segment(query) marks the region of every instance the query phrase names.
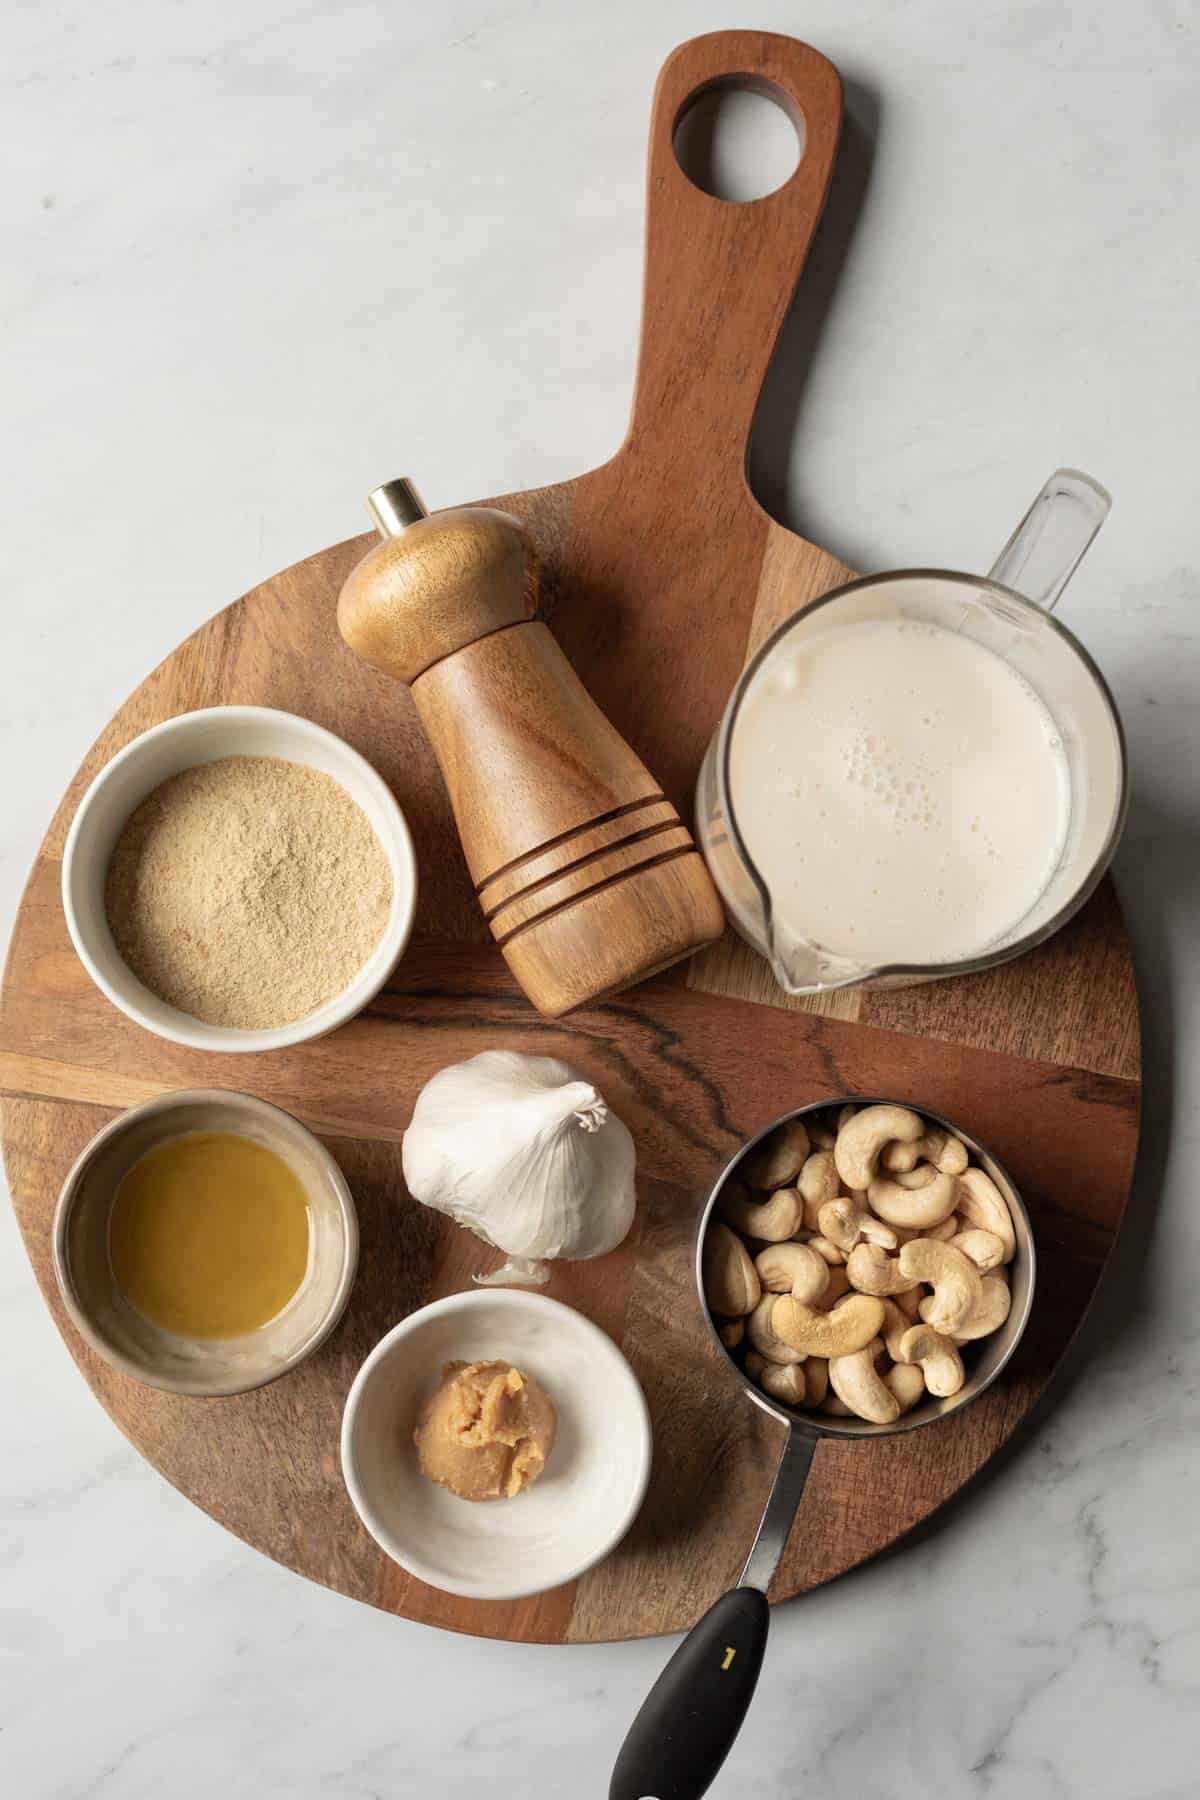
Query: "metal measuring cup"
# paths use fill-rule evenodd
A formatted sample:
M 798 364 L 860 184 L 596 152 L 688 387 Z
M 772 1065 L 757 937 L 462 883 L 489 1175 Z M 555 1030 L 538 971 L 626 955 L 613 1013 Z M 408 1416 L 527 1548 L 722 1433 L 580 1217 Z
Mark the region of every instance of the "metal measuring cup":
M 934 1423 L 974 1401 L 996 1380 L 1016 1350 L 1032 1310 L 1037 1258 L 1028 1212 L 1011 1178 L 984 1146 L 956 1123 L 922 1106 L 921 1115 L 957 1135 L 998 1187 L 1010 1207 L 1017 1249 L 1009 1270 L 1013 1304 L 1001 1329 L 976 1343 L 962 1389 L 947 1399 L 928 1398 L 890 1425 L 808 1412 L 777 1401 L 753 1384 L 720 1339 L 705 1298 L 701 1264 L 706 1233 L 720 1194 L 745 1160 L 780 1126 L 816 1112 L 834 1112 L 843 1105 L 912 1104 L 877 1096 L 843 1095 L 798 1108 L 776 1118 L 743 1144 L 721 1172 L 700 1215 L 696 1240 L 695 1273 L 700 1305 L 713 1340 L 749 1398 L 787 1429 L 763 1515 L 738 1583 L 705 1613 L 674 1653 L 640 1709 L 620 1751 L 609 1790 L 609 1800 L 700 1800 L 717 1774 L 740 1729 L 758 1680 L 770 1623 L 766 1594 L 783 1554 L 818 1444 L 824 1438 L 869 1440 L 914 1431 Z

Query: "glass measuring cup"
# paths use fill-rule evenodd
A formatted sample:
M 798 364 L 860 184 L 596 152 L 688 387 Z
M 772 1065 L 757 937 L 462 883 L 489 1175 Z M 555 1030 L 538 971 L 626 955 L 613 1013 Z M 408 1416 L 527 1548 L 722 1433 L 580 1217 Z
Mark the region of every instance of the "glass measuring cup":
M 1108 869 L 1124 823 L 1128 801 L 1125 743 L 1114 700 L 1094 661 L 1073 633 L 1052 615 L 1055 604 L 1112 505 L 1100 484 L 1076 470 L 1060 470 L 1045 484 L 987 577 L 945 570 L 918 569 L 883 573 L 850 582 L 798 610 L 769 636 L 743 671 L 702 763 L 697 789 L 696 834 L 733 924 L 751 946 L 767 957 L 782 988 L 794 995 L 859 984 L 904 985 L 982 970 L 1017 956 L 1045 940 L 1083 905 Z M 1068 830 L 1058 862 L 1032 908 L 998 939 L 970 959 L 933 963 L 865 963 L 835 952 L 789 928 L 744 841 L 731 798 L 730 757 L 743 702 L 770 670 L 775 653 L 795 648 L 797 639 L 872 620 L 913 620 L 965 635 L 1004 659 L 1034 689 L 1053 719 L 1067 763 L 1071 794 Z

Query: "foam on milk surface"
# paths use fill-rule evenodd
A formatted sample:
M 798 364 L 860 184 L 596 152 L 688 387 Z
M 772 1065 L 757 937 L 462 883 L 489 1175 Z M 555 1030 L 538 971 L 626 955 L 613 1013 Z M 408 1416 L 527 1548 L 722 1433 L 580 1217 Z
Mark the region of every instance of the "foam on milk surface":
M 776 919 L 786 933 L 866 964 L 944 962 L 976 955 L 1006 937 L 1033 908 L 1057 866 L 1066 838 L 1070 807 L 1069 768 L 1053 719 L 1037 694 L 1005 660 L 964 635 L 915 620 L 864 621 L 786 640 L 770 654 L 741 704 L 731 743 L 730 775 L 733 810 L 747 848 L 771 893 Z

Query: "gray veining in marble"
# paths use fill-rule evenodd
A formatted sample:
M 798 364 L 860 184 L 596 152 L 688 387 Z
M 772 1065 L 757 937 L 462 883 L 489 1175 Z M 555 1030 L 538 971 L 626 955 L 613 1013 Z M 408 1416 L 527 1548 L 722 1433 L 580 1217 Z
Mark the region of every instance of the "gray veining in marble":
M 1004 1465 L 914 1543 L 780 1614 L 748 1730 L 712 1792 L 771 1800 L 1182 1800 L 1195 1794 L 1200 1690 L 1200 1310 L 1200 923 L 1197 483 L 1200 13 L 1184 0 L 1016 0 L 685 4 L 246 0 L 7 3 L 1 76 L 3 604 L 0 610 L 0 923 L 5 933 L 45 820 L 90 741 L 126 692 L 202 618 L 276 568 L 366 525 L 360 498 L 382 478 L 409 471 L 433 503 L 552 480 L 603 459 L 623 432 L 637 337 L 644 133 L 654 73 L 674 42 L 739 21 L 804 34 L 843 68 L 852 116 L 831 209 L 763 406 L 753 460 L 757 489 L 780 515 L 862 568 L 929 561 L 984 567 L 1045 475 L 1060 462 L 1092 470 L 1117 496 L 1113 515 L 1063 608 L 1111 677 L 1127 722 L 1137 792 L 1117 875 L 1135 937 L 1147 1014 L 1147 1150 L 1115 1270 L 1053 1404 Z M 602 1795 L 619 1737 L 664 1657 L 664 1643 L 553 1651 L 442 1637 L 322 1592 L 252 1554 L 143 1465 L 88 1395 L 40 1304 L 8 1211 L 0 1215 L 0 1790 L 24 1800 L 388 1800 L 403 1794 Z

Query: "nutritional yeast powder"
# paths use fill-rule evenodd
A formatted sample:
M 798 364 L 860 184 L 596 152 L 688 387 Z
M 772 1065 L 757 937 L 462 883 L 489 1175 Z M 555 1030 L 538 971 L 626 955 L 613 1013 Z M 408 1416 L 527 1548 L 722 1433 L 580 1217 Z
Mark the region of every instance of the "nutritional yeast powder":
M 108 923 L 119 953 L 140 980 L 161 999 L 205 1022 L 226 1027 L 266 1030 L 302 1018 L 341 992 L 369 957 L 383 933 L 391 906 L 391 873 L 385 854 L 364 812 L 334 778 L 301 764 L 270 757 L 232 756 L 187 770 L 163 782 L 127 820 L 108 867 L 105 898 Z

